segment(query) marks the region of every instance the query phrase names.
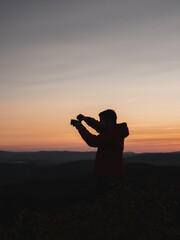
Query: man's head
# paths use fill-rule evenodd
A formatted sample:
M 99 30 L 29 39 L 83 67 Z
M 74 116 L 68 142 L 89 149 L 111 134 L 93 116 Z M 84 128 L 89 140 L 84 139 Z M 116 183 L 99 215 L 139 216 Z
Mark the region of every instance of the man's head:
M 100 113 L 99 114 L 100 119 L 100 123 L 104 128 L 108 128 L 111 127 L 116 124 L 117 116 L 114 110 L 109 109 L 104 111 Z

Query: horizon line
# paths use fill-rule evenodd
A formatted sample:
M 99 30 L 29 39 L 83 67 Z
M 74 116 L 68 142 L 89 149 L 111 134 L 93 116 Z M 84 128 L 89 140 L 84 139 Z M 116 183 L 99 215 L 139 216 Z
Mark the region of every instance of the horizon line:
M 30 151 L 32 150 L 20 151 L 4 150 L 0 149 L 0 152 L 4 152 L 19 153 L 29 153 L 27 152 L 31 153 L 44 152 L 77 152 L 81 153 L 90 152 L 95 152 L 95 153 L 98 151 L 80 151 L 64 150 L 39 150 L 33 151 L 35 150 Z M 125 151 L 122 153 L 127 153 L 142 154 L 157 153 L 176 153 L 180 152 L 180 151 L 175 151 L 165 152 L 159 151 L 161 152 L 154 151 L 156 152 L 139 152 L 129 151 Z

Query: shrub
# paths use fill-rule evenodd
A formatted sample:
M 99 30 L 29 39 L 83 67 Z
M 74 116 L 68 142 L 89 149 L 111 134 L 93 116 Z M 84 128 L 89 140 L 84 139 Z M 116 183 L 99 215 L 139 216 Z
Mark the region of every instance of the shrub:
M 130 184 L 116 185 L 112 191 L 109 191 L 103 200 L 97 200 L 92 204 L 88 204 L 84 201 L 74 204 L 62 213 L 51 215 L 46 212 L 39 212 L 26 209 L 20 212 L 16 218 L 14 226 L 7 231 L 0 228 L 1 234 L 1 239 L 12 240 L 76 240 L 100 240 L 104 239 L 111 240 L 137 240 L 150 240 L 148 239 L 159 240 L 169 239 L 171 240 L 180 239 L 180 223 L 178 222 L 179 210 L 180 188 L 177 186 L 168 186 L 165 191 L 161 191 L 151 182 L 145 187 L 147 188 L 137 190 Z

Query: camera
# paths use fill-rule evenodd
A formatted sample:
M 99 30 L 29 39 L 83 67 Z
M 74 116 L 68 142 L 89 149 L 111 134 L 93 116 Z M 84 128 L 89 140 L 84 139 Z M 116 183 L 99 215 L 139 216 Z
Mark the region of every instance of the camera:
M 80 123 L 80 121 L 73 119 L 71 119 L 71 125 L 74 126 L 75 126 Z

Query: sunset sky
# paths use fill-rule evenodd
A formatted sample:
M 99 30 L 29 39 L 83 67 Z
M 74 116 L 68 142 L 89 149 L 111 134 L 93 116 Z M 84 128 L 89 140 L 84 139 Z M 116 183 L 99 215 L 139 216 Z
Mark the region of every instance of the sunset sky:
M 109 108 L 115 110 L 118 116 L 118 122 L 127 122 L 130 131 L 130 135 L 125 142 L 125 151 L 144 152 L 159 152 L 180 151 L 180 139 L 180 0 L 76 0 L 38 0 L 34 1 L 16 0 L 8 1 L 2 0 L 0 8 L 0 149 L 14 151 L 62 150 L 93 151 L 97 149 L 88 147 L 81 138 L 76 129 L 70 126 L 70 119 L 75 117 L 80 113 L 98 119 L 98 113 Z

